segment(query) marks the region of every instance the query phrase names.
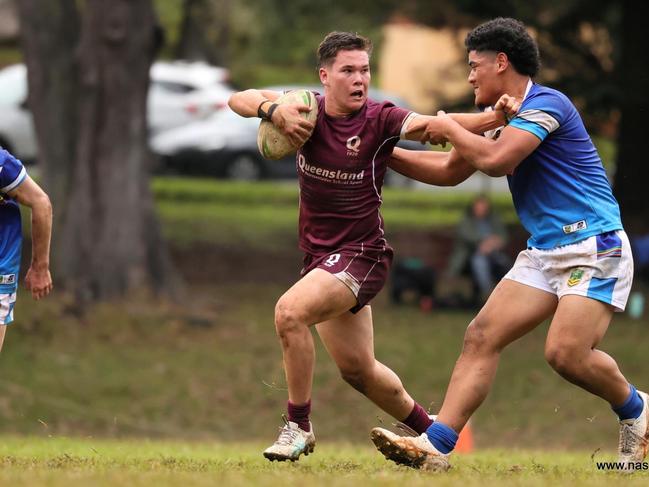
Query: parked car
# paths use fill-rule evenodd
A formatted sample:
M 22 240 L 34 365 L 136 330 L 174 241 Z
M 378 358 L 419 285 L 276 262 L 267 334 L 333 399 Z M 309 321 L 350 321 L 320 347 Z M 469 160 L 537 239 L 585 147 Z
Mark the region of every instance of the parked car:
M 148 122 L 151 135 L 152 134 L 207 118 L 227 106 L 227 101 L 232 91 L 228 83 L 228 71 L 224 68 L 212 66 L 203 63 L 175 61 L 171 62 L 160 61 L 153 64 L 150 71 L 151 82 L 148 97 Z M 27 107 L 27 71 L 24 64 L 15 64 L 0 70 L 0 109 L 2 113 L 0 120 L 0 146 L 7 148 L 19 158 L 27 162 L 36 160 L 37 148 L 31 113 Z
M 182 61 L 166 62 L 158 61 L 151 66 L 150 77 L 151 81 L 148 98 L 148 122 L 151 135 L 161 131 L 180 126 L 208 117 L 227 106 L 227 102 L 232 90 L 228 84 L 228 71 L 224 68 L 212 66 L 199 62 L 186 62 Z
M 25 162 L 32 162 L 36 156 L 36 143 L 31 114 L 26 106 L 27 90 L 27 84 L 26 80 L 27 72 L 24 64 L 16 64 L 0 70 L 0 146 L 8 150 Z
M 267 160 L 260 155 L 257 145 L 257 134 L 259 118 L 242 118 L 228 108 L 206 119 L 160 133 L 151 139 L 151 149 L 161 157 L 161 170 L 184 174 L 202 174 L 225 178 L 249 180 L 272 178 L 296 178 L 295 155 L 277 161 Z M 396 96 L 370 87 L 369 97 L 379 101 L 388 100 L 407 109 L 407 104 Z M 277 91 L 296 89 L 308 89 L 313 91 L 322 92 L 322 87 L 293 85 L 295 86 L 270 87 L 265 89 Z M 402 175 L 389 171 L 386 184 L 402 184 Z M 401 140 L 398 146 L 421 150 L 424 146 L 417 142 Z
M 274 161 L 264 159 L 258 151 L 256 139 L 258 128 L 260 122 L 258 118 L 244 118 L 227 108 L 209 118 L 160 133 L 152 138 L 150 142 L 152 150 L 161 157 L 161 170 L 184 174 L 203 175 L 240 180 L 254 180 L 270 178 L 286 178 L 295 177 L 295 155 L 283 159 Z

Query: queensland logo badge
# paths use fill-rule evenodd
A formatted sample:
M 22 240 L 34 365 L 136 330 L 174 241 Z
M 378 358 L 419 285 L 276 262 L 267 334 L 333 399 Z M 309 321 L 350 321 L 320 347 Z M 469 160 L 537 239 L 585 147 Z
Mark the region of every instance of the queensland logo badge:
M 354 156 L 352 157 L 358 156 L 359 151 L 359 147 L 361 143 L 361 138 L 357 135 L 349 138 L 346 143 L 347 152 L 347 156 Z
M 567 286 L 572 287 L 578 284 L 581 280 L 583 276 L 584 272 L 582 269 L 573 269 L 567 281 Z

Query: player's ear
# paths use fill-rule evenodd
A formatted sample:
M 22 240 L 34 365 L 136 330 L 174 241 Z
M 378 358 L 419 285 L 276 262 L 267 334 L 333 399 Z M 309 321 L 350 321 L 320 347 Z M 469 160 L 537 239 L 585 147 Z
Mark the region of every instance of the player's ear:
M 328 72 L 325 67 L 320 67 L 319 70 L 319 74 L 320 82 L 321 82 L 323 86 L 328 86 Z
M 497 70 L 499 73 L 504 71 L 508 67 L 509 63 L 509 60 L 507 54 L 503 52 L 498 52 L 496 56 L 496 60 Z

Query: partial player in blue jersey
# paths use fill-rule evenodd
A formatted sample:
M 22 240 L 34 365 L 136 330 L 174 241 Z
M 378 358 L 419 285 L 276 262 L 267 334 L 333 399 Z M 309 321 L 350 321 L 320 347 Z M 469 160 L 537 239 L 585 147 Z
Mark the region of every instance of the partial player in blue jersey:
M 28 176 L 22 163 L 5 150 L 0 148 L 0 350 L 4 341 L 6 326 L 13 321 L 13 312 L 17 291 L 22 242 L 21 218 L 19 204 L 31 208 L 32 261 L 25 277 L 26 288 L 31 292 L 33 298 L 37 300 L 47 295 L 52 289 L 52 281 L 49 268 L 49 261 L 52 220 L 52 208 L 47 194 Z
M 493 105 L 504 92 L 522 101 L 516 116 L 504 127 L 483 137 L 470 133 L 442 113 L 428 123 L 425 138 L 433 142 L 449 141 L 454 149 L 447 156 L 396 150 L 390 166 L 411 177 L 433 183 L 452 184 L 478 170 L 492 176 L 507 176 L 518 216 L 531 235 L 527 246 L 467 329 L 463 349 L 454 369 L 444 402 L 434 424 L 421 437 L 401 437 L 380 427 L 372 430 L 372 438 L 379 450 L 394 461 L 430 469 L 448 469 L 448 457 L 462 428 L 490 391 L 502 349 L 551 317 L 544 357 L 560 376 L 609 402 L 620 423 L 619 460 L 631 469 L 646 457 L 648 438 L 648 394 L 636 390 L 623 376 L 613 358 L 597 348 L 608 327 L 615 311 L 624 311 L 633 275 L 631 248 L 621 223 L 619 210 L 597 152 L 573 103 L 561 92 L 532 82 L 540 66 L 538 48 L 523 24 L 513 19 L 498 18 L 478 26 L 465 38 L 470 68 L 469 81 L 474 89 L 476 105 L 483 108 Z

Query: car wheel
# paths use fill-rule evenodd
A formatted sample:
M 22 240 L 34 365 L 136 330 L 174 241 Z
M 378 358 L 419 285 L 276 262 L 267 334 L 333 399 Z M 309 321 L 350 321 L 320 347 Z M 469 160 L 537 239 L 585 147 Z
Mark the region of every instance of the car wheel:
M 264 170 L 260 161 L 250 154 L 239 154 L 229 163 L 226 169 L 226 176 L 231 179 L 238 180 L 258 180 L 263 178 L 264 174 Z

